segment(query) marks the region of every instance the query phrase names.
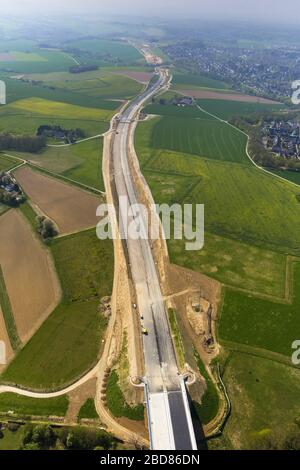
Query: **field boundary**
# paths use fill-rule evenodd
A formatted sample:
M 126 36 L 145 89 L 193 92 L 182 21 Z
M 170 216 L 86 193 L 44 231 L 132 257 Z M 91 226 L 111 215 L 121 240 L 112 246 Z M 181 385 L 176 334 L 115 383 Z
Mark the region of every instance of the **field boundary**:
M 276 174 L 257 164 L 250 155 L 248 150 L 249 148 L 250 136 L 244 131 L 240 129 L 226 120 L 222 119 L 218 116 L 211 113 L 207 111 L 198 104 L 197 103 L 197 108 L 201 111 L 213 117 L 221 122 L 226 124 L 241 133 L 247 137 L 246 152 L 246 154 L 249 159 L 254 166 L 258 169 L 262 171 L 266 174 L 272 177 L 274 177 L 282 181 L 283 182 L 288 183 L 298 188 L 299 191 L 299 184 L 295 183 L 280 176 Z
M 265 349 L 247 345 L 245 344 L 227 340 L 221 340 L 221 344 L 229 350 L 235 352 L 252 356 L 263 358 L 269 360 L 286 365 L 295 369 L 299 370 L 300 366 L 294 365 L 289 357 L 279 353 L 274 352 L 270 350 Z
M 5 156 L 19 160 L 19 161 L 23 163 L 14 168 L 9 171 L 12 171 L 16 169 L 20 166 L 27 165 L 32 169 L 37 171 L 38 172 L 44 173 L 55 179 L 60 179 L 63 181 L 69 182 L 73 185 L 77 186 L 82 189 L 86 190 L 88 192 L 104 195 L 105 195 L 105 192 L 93 187 L 67 177 L 63 175 L 61 175 L 41 167 L 19 157 L 4 153 Z
M 18 334 L 17 328 L 14 317 L 12 308 L 7 290 L 2 268 L 0 263 L 0 302 L 3 315 L 6 326 L 7 331 L 13 350 L 16 351 L 21 347 L 21 341 Z

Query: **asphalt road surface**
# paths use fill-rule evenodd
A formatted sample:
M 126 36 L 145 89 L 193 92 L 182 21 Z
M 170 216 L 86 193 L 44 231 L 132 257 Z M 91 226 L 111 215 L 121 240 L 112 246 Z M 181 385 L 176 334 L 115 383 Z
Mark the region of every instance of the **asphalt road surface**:
M 143 344 L 145 364 L 145 378 L 151 403 L 151 396 L 157 405 L 151 418 L 155 421 L 160 418 L 160 426 L 176 429 L 176 437 L 170 436 L 169 443 L 161 437 L 161 444 L 157 443 L 154 445 L 164 445 L 179 449 L 192 449 L 192 441 L 190 437 L 190 431 L 181 385 L 182 379 L 178 372 L 175 353 L 168 322 L 166 308 L 163 300 L 157 271 L 151 248 L 151 242 L 145 235 L 137 239 L 127 236 L 126 242 L 132 277 L 136 290 L 138 309 L 137 313 L 143 317 L 142 324 L 148 331 L 148 335 L 143 335 Z M 121 115 L 114 137 L 112 150 L 114 178 L 117 194 L 126 204 L 119 205 L 119 231 L 125 237 L 126 227 L 135 223 L 142 235 L 148 233 L 147 225 L 143 216 L 138 217 L 130 210 L 131 206 L 138 203 L 138 199 L 128 161 L 130 130 L 130 122 L 136 118 L 144 102 L 166 85 L 169 77 L 165 71 L 161 70 L 156 83 L 150 87 L 130 104 Z M 165 403 L 158 401 L 159 396 L 164 396 Z M 158 423 L 152 422 L 154 433 Z M 169 423 L 163 423 L 164 419 Z

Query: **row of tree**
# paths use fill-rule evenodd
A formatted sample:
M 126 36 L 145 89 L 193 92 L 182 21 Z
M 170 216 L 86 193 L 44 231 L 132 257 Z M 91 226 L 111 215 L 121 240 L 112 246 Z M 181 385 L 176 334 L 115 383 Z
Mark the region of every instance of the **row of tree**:
M 0 136 L 0 150 L 13 150 L 33 153 L 37 153 L 43 149 L 46 145 L 46 137 L 42 136 L 30 136 L 24 135 L 18 136 L 14 136 L 8 133 L 2 133 Z
M 40 234 L 44 241 L 49 240 L 59 234 L 53 222 L 49 219 L 44 216 L 37 216 L 36 219 L 36 225 L 38 233 Z
M 38 127 L 36 135 L 39 136 L 43 136 L 47 138 L 63 139 L 67 142 L 73 143 L 77 141 L 76 140 L 85 138 L 86 136 L 85 132 L 81 128 L 70 129 L 66 129 L 58 125 L 47 125 L 45 124 Z
M 116 439 L 110 434 L 104 430 L 92 429 L 78 426 L 70 428 L 55 428 L 49 425 L 35 425 L 29 422 L 25 427 L 21 449 L 24 450 L 44 450 L 56 448 L 63 448 L 67 450 L 105 450 L 114 449 L 117 443 Z

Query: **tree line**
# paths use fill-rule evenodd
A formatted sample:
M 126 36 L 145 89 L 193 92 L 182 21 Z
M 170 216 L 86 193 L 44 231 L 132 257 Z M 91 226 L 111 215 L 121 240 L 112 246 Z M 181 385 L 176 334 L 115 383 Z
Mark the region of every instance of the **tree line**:
M 20 151 L 24 152 L 37 153 L 43 149 L 46 145 L 46 136 L 29 136 L 25 135 L 15 136 L 11 134 L 7 133 L 0 133 L 0 150 L 13 150 Z
M 115 449 L 118 441 L 110 434 L 103 430 L 82 427 L 80 426 L 58 428 L 47 424 L 39 424 L 27 423 L 24 427 L 22 442 L 19 450 L 47 450 L 54 449 L 77 450 L 104 450 Z M 8 428 L 15 431 L 21 426 L 18 423 L 11 423 Z M 4 438 L 4 433 L 2 432 L 0 426 L 0 438 Z

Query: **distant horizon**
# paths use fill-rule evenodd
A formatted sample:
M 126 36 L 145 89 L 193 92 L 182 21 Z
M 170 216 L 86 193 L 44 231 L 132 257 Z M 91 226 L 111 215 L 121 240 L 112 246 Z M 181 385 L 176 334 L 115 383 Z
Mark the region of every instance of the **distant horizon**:
M 136 0 L 127 0 L 126 4 L 121 0 L 101 0 L 101 6 L 97 0 L 81 0 L 65 1 L 62 5 L 59 0 L 52 0 L 51 4 L 43 6 L 43 13 L 40 12 L 40 0 L 11 0 L 10 4 L 2 7 L 1 16 L 32 16 L 37 10 L 39 18 L 44 15 L 60 15 L 65 12 L 74 16 L 85 14 L 86 17 L 102 15 L 106 17 L 126 17 L 164 20 L 201 21 L 209 21 L 213 23 L 235 23 L 242 22 L 246 24 L 266 24 L 294 26 L 300 26 L 300 20 L 297 15 L 298 2 L 294 0 L 287 0 L 283 3 L 279 0 L 252 0 L 250 4 L 245 4 L 243 0 L 185 0 L 184 4 L 179 4 L 172 0 L 167 0 L 161 5 L 159 0 L 152 0 L 151 4 Z M 159 15 L 153 14 L 156 7 Z

